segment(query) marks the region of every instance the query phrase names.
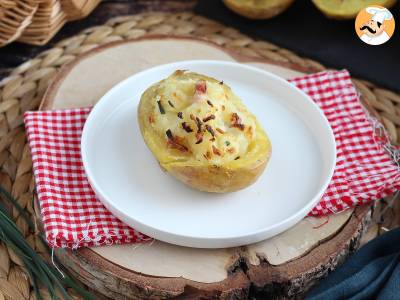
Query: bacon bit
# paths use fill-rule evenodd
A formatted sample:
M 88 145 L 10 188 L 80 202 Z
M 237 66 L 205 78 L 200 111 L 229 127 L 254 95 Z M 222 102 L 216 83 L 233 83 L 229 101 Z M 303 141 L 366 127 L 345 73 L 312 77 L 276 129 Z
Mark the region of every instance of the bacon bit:
M 211 114 L 213 115 L 210 115 L 202 119 L 204 123 L 205 122 L 209 122 L 207 121 L 215 119 L 215 115 Z
M 236 113 L 232 113 L 231 120 L 232 124 L 231 127 L 235 127 L 243 131 L 245 127 L 242 123 L 241 125 L 241 120 L 238 114 Z
M 182 152 L 187 152 L 190 150 L 184 145 L 183 144 L 185 140 L 184 138 L 178 136 L 174 136 L 169 128 L 166 132 L 167 138 L 168 138 L 167 145 L 170 148 L 178 150 Z
M 190 150 L 187 147 L 181 144 L 180 144 L 177 142 L 170 140 L 168 140 L 167 145 L 168 143 L 168 147 L 170 147 L 170 148 L 178 150 L 182 152 L 187 152 Z
M 233 160 L 237 160 L 240 159 L 240 156 L 238 156 Z
M 226 132 L 222 130 L 223 129 L 217 128 L 216 127 L 216 131 L 220 132 L 219 133 L 223 134 Z
M 213 145 L 212 144 L 212 149 L 214 154 L 220 156 L 221 156 L 221 151 Z
M 207 100 L 207 104 L 211 106 L 211 107 L 215 107 L 214 106 L 210 100 Z
M 208 125 L 206 125 L 206 130 L 213 136 L 211 137 L 215 137 L 215 133 L 212 127 Z
M 235 127 L 243 131 L 245 127 L 245 125 L 243 124 L 233 124 L 233 127 Z
M 189 125 L 185 122 L 182 123 L 182 128 L 187 132 L 189 133 L 194 131 L 193 130 L 190 126 L 191 125 Z
M 193 98 L 193 102 L 199 102 L 204 100 L 205 102 L 206 98 L 206 94 L 207 88 L 206 81 L 202 80 L 200 80 L 196 82 L 195 87 L 195 92 Z
M 183 119 L 183 115 L 182 112 L 178 112 L 177 116 L 181 119 Z
M 207 88 L 206 81 L 204 80 L 200 80 L 196 83 L 195 88 L 196 93 L 203 94 L 205 94 L 207 90 Z
M 202 132 L 197 132 L 196 135 L 196 143 L 194 144 L 200 144 L 203 140 L 204 133 Z
M 162 105 L 161 100 L 159 100 L 157 101 L 159 110 L 161 114 L 165 114 L 165 111 Z
M 149 115 L 148 119 L 149 121 L 149 123 L 154 123 L 155 121 L 153 114 Z
M 236 113 L 232 113 L 231 118 L 231 122 L 235 124 L 238 123 L 242 122 L 241 121 L 241 120 L 238 114 Z
M 222 111 L 225 111 L 225 106 L 223 104 L 221 108 L 222 108 Z
M 175 108 L 173 104 L 170 100 L 168 100 L 168 104 L 173 108 Z
M 204 153 L 203 155 L 207 160 L 211 159 L 211 154 L 208 150 L 205 155 Z
M 223 85 L 224 84 L 223 80 L 218 83 L 221 85 Z
M 235 148 L 233 147 L 230 148 L 226 150 L 231 154 L 233 154 L 235 152 Z

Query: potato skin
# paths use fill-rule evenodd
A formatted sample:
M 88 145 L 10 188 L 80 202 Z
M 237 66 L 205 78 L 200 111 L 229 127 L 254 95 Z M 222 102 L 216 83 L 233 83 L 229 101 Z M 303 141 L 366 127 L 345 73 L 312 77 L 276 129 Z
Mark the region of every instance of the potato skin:
M 146 90 L 143 94 L 140 101 L 138 109 L 138 118 L 140 130 L 146 144 L 158 161 L 161 168 L 180 181 L 193 188 L 201 191 L 217 193 L 224 193 L 237 191 L 247 187 L 255 182 L 265 169 L 271 155 L 271 144 L 266 134 L 258 123 L 256 131 L 258 139 L 255 142 L 255 152 L 257 155 L 253 157 L 246 157 L 223 164 L 218 165 L 207 162 L 185 160 L 181 154 L 177 151 L 171 151 L 167 149 L 165 139 L 156 134 L 149 122 L 149 115 L 153 111 L 157 88 L 159 83 L 157 83 Z M 211 77 L 203 76 L 204 80 L 211 80 Z
M 192 188 L 202 191 L 220 193 L 234 192 L 247 187 L 254 183 L 263 172 L 266 166 L 270 156 L 270 151 L 267 156 L 259 160 L 256 164 L 243 166 L 236 168 L 227 168 L 223 166 L 211 165 L 195 166 L 173 165 L 165 166 L 161 165 L 164 169 L 176 178 Z

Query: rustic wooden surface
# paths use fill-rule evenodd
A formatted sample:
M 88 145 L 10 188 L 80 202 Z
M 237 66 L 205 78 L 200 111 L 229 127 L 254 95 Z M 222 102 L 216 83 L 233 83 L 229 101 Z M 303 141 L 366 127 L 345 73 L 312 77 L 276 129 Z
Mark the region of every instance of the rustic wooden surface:
M 366 206 L 324 218 L 306 218 L 287 231 L 267 240 L 247 246 L 225 249 L 196 249 L 170 245 L 157 241 L 140 245 L 127 245 L 84 248 L 74 251 L 58 249 L 55 253 L 62 263 L 86 285 L 113 299 L 148 299 L 160 297 L 193 297 L 211 295 L 222 299 L 247 298 L 249 293 L 256 295 L 261 299 L 265 297 L 285 298 L 299 296 L 341 262 L 356 249 L 370 219 L 370 208 Z M 149 37 L 143 36 L 135 40 L 123 41 L 119 40 L 93 49 L 63 67 L 53 79 L 40 105 L 42 110 L 93 106 L 113 85 L 129 76 L 152 66 L 170 62 L 202 58 L 235 61 L 256 66 L 286 78 L 292 78 L 302 75 L 303 67 L 293 62 L 287 63 L 239 55 L 233 48 L 221 48 L 217 44 L 198 41 L 196 33 L 189 38 L 158 36 L 150 35 L 155 28 L 148 29 Z M 157 28 L 167 28 L 175 33 L 181 23 L 174 24 L 174 13 L 167 16 L 159 15 L 159 20 L 164 17 L 164 22 Z M 125 25 L 120 25 L 116 28 L 130 27 L 132 19 L 127 19 Z M 137 19 L 140 29 L 146 28 L 146 24 Z M 195 295 L 187 291 L 188 286 L 196 289 Z M 201 26 L 201 22 L 192 20 L 191 25 Z M 114 70 L 107 77 L 102 76 L 110 70 Z M 174 25 L 176 30 L 169 28 Z
M 112 17 L 122 15 L 126 15 L 144 12 L 155 11 L 176 12 L 192 10 L 198 0 L 103 0 L 93 13 L 83 20 L 68 23 L 60 31 L 46 46 L 32 46 L 20 43 L 13 43 L 4 47 L 0 48 L 0 80 L 9 74 L 12 69 L 45 50 L 53 47 L 59 41 L 65 38 L 76 34 L 80 31 L 91 26 L 103 24 Z
M 31 171 L 31 161 L 23 129 L 22 114 L 25 110 L 37 108 L 45 90 L 60 66 L 80 54 L 98 45 L 98 41 L 94 37 L 104 40 L 115 38 L 113 30 L 108 30 L 128 20 L 121 19 L 110 22 L 99 28 L 92 28 L 85 31 L 83 39 L 75 40 L 73 47 L 67 47 L 72 40 L 60 42 L 54 49 L 55 42 L 67 36 L 76 35 L 87 26 L 101 24 L 108 18 L 117 14 L 128 14 L 154 10 L 175 11 L 190 10 L 195 4 L 195 0 L 181 1 L 141 1 L 107 1 L 91 16 L 83 21 L 69 24 L 63 30 L 51 43 L 44 47 L 34 47 L 16 44 L 0 49 L 0 78 L 7 76 L 12 67 L 12 74 L 0 83 L 0 185 L 12 194 L 34 221 L 34 204 L 33 197 L 34 187 Z M 317 62 L 302 58 L 290 51 L 263 41 L 257 41 L 234 30 L 197 17 L 183 14 L 185 26 L 174 25 L 175 19 L 167 17 L 161 23 L 151 27 L 150 29 L 172 34 L 165 25 L 169 23 L 171 32 L 176 32 L 178 28 L 185 33 L 192 36 L 202 36 L 227 48 L 233 48 L 240 53 L 261 58 L 268 58 L 278 62 L 296 62 L 307 68 L 321 70 L 325 68 Z M 353 80 L 371 111 L 384 123 L 394 143 L 400 144 L 400 95 L 384 89 L 363 80 Z M 6 295 L 15 295 L 14 299 L 33 299 L 32 287 L 20 261 L 8 246 L 0 242 L 0 300 Z M 371 235 L 366 235 L 362 242 L 374 237 L 378 231 L 384 231 L 400 226 L 398 204 L 389 198 L 380 201 L 374 223 L 374 230 Z M 36 232 L 29 230 L 23 217 L 8 205 L 15 221 L 28 242 L 37 252 L 50 261 L 47 250 L 36 236 Z M 265 292 L 271 292 L 274 286 L 262 286 L 252 269 L 247 272 L 256 284 L 251 295 L 262 299 Z M 138 30 L 134 27 L 125 27 L 124 35 L 138 35 Z M 354 251 L 354 240 L 348 246 L 349 251 Z M 42 296 L 48 299 L 48 293 L 41 288 Z M 53 48 L 45 53 L 35 56 L 48 48 Z M 145 30 L 139 30 L 139 34 L 145 34 Z M 192 290 L 191 295 L 197 292 Z M 262 266 L 268 266 L 264 262 Z

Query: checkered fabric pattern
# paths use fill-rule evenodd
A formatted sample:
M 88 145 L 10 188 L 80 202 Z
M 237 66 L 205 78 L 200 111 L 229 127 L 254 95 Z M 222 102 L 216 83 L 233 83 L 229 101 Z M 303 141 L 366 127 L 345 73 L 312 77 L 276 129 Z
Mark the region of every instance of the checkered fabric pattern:
M 87 180 L 81 159 L 80 144 L 83 126 L 91 110 L 90 108 L 64 110 L 27 112 L 24 119 L 31 151 L 38 198 L 47 241 L 51 247 L 62 247 L 77 248 L 83 246 L 91 246 L 118 243 L 131 243 L 143 241 L 149 238 L 124 224 L 109 212 L 96 197 Z
M 131 243 L 144 241 L 150 239 L 124 224 L 113 216 L 96 198 L 86 178 L 80 155 L 80 139 L 84 123 L 90 112 L 90 108 L 64 110 L 28 112 L 24 115 L 28 138 L 31 149 L 38 196 L 47 240 L 51 247 L 68 247 L 72 248 L 117 243 Z M 309 75 L 291 80 L 292 83 L 309 95 L 323 110 L 333 129 L 337 145 L 337 163 L 331 183 L 317 206 L 308 215 L 319 216 L 340 212 L 352 206 L 365 204 L 393 193 L 400 188 L 400 168 L 384 148 L 386 140 L 376 134 L 376 125 L 364 110 L 347 71 L 331 71 Z
M 332 71 L 309 75 L 291 80 L 291 82 L 310 96 L 319 106 L 323 111 L 333 130 L 337 146 L 337 161 L 333 177 L 330 184 L 319 203 L 309 214 L 313 216 L 320 216 L 332 213 L 337 213 L 356 205 L 366 204 L 389 195 L 400 189 L 400 170 L 399 161 L 395 162 L 385 148 L 389 142 L 388 138 L 383 135 L 376 135 L 376 129 L 383 128 L 377 121 L 370 117 L 361 104 L 356 90 L 347 71 Z

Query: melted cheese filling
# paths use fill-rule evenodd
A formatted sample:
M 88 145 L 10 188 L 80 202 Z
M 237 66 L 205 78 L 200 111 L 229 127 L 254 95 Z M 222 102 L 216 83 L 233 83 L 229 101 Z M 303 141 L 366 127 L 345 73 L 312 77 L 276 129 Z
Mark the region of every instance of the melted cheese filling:
M 255 139 L 256 119 L 232 92 L 222 83 L 198 80 L 184 76 L 172 76 L 159 83 L 154 101 L 154 109 L 149 119 L 154 130 L 161 136 L 165 138 L 167 146 L 174 151 L 184 152 L 193 159 L 200 161 L 207 161 L 214 164 L 220 164 L 242 158 L 248 151 L 249 144 Z M 205 83 L 206 91 L 198 87 Z

